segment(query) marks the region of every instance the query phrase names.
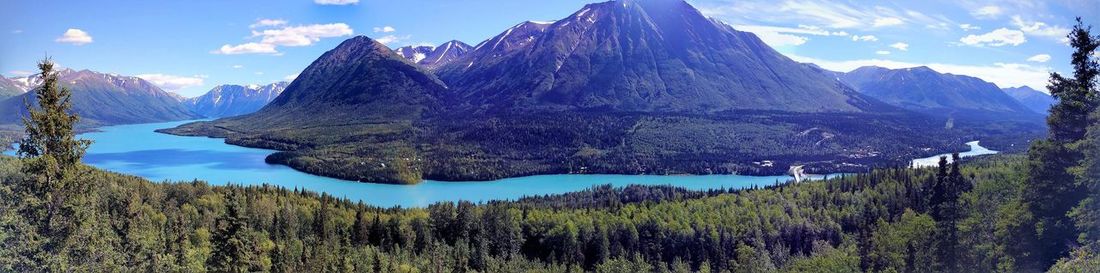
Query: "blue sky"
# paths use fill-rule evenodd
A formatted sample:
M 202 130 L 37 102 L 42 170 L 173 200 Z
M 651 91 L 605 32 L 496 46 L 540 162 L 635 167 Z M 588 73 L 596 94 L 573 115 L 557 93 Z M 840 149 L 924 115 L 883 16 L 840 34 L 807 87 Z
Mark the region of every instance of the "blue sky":
M 36 61 L 48 54 L 64 67 L 140 76 L 166 89 L 187 96 L 198 96 L 218 84 L 261 84 L 292 78 L 323 52 L 354 35 L 364 35 L 384 41 L 392 47 L 416 44 L 438 44 L 455 39 L 474 45 L 524 20 L 555 20 L 569 15 L 590 1 L 473 0 L 469 1 L 438 0 L 394 1 L 383 0 L 185 1 L 89 1 L 17 0 L 0 3 L 0 73 L 11 78 L 32 72 Z M 1069 72 L 1069 50 L 1062 37 L 1072 27 L 1074 16 L 1085 16 L 1087 24 L 1100 25 L 1100 0 L 1015 0 L 1007 1 L 939 0 L 917 1 L 784 0 L 688 0 L 706 15 L 717 18 L 741 30 L 755 32 L 766 42 L 794 60 L 817 63 L 828 69 L 847 71 L 866 64 L 896 68 L 926 65 L 943 72 L 976 76 L 1005 87 L 1027 85 L 1040 89 L 1044 86 L 1047 71 Z

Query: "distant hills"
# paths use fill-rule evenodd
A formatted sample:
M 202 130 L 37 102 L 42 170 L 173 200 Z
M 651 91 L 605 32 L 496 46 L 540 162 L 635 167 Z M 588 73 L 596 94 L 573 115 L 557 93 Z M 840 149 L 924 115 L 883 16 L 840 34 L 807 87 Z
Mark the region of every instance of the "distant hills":
M 941 73 L 926 67 L 919 67 L 899 69 L 890 69 L 872 66 L 859 68 L 850 72 L 838 74 L 840 79 L 862 93 L 889 104 L 931 115 L 961 118 L 997 119 L 1012 117 L 1039 120 L 1037 113 L 1018 102 L 993 84 L 974 77 Z
M 204 117 L 215 118 L 234 116 L 255 112 L 277 97 L 289 84 L 289 82 L 278 82 L 266 85 L 219 85 L 201 96 L 184 100 L 183 102 L 191 111 Z
M 1042 114 L 1047 114 L 1050 108 L 1057 101 L 1054 97 L 1048 94 L 1031 88 L 1027 86 L 1023 86 L 1019 87 L 1005 88 L 1002 90 L 1019 102 L 1033 111 Z
M 808 172 L 860 171 L 875 165 L 903 164 L 913 157 L 957 149 L 966 141 L 978 139 L 995 148 L 1010 146 L 1011 137 L 989 138 L 991 134 L 1010 135 L 1034 129 L 1023 125 L 952 122 L 886 103 L 858 91 L 825 70 L 795 62 L 768 47 L 754 35 L 706 18 L 684 1 L 615 1 L 588 5 L 566 18 L 553 22 L 523 22 L 440 64 L 431 58 L 448 47 L 406 47 L 392 50 L 366 37 L 350 38 L 312 62 L 276 99 L 255 113 L 161 130 L 173 134 L 224 137 L 227 143 L 281 150 L 266 159 L 271 163 L 284 164 L 305 172 L 353 180 L 387 183 L 415 183 L 423 179 L 448 180 L 481 180 L 548 173 L 699 174 L 718 173 L 781 174 L 791 165 L 804 165 Z M 1006 103 L 1004 111 L 1015 111 L 1022 106 Z M 467 48 L 457 43 L 450 49 Z
M 60 85 L 71 88 L 73 111 L 81 117 L 81 126 L 100 126 L 122 124 L 144 123 L 196 119 L 202 117 L 191 111 L 181 103 L 182 98 L 172 93 L 164 91 L 149 82 L 137 77 L 100 73 L 87 70 L 78 71 L 66 69 L 58 72 Z M 14 124 L 19 122 L 21 117 L 25 115 L 24 98 L 35 104 L 34 92 L 28 92 L 0 101 L 0 124 Z M 38 85 L 36 78 L 16 78 L 14 81 L 22 83 L 28 90 Z

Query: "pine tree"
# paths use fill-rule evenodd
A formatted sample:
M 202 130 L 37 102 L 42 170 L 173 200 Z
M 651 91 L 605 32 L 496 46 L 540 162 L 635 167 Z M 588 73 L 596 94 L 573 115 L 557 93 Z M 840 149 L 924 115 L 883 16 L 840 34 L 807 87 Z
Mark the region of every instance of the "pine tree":
M 363 212 L 361 209 L 356 211 L 355 221 L 353 225 L 352 236 L 351 240 L 353 245 L 357 246 L 361 246 L 365 245 L 369 243 L 369 226 L 364 218 Z
M 956 247 L 957 243 L 958 197 L 959 181 L 957 177 L 961 177 L 958 167 L 959 154 L 955 153 L 949 171 L 946 157 L 941 157 L 938 166 L 938 171 L 932 189 L 932 196 L 929 202 L 932 217 L 936 222 L 936 231 L 934 255 L 936 264 L 935 268 L 941 272 L 955 272 L 957 268 L 957 254 Z
M 1090 34 L 1091 28 L 1085 26 L 1079 17 L 1077 23 L 1069 35 L 1070 44 L 1074 49 L 1071 59 L 1074 69 L 1073 78 L 1067 78 L 1052 72 L 1048 88 L 1059 101 L 1051 109 L 1047 121 L 1050 131 L 1048 140 L 1036 141 L 1029 149 L 1029 178 L 1023 197 L 1034 220 L 1030 225 L 1033 233 L 1019 235 L 1033 237 L 1037 245 L 1030 247 L 1035 253 L 1035 266 L 1042 269 L 1049 268 L 1058 258 L 1068 254 L 1070 246 L 1074 244 L 1078 236 L 1078 230 L 1068 213 L 1084 199 L 1087 193 L 1073 172 L 1086 157 L 1081 144 L 1089 124 L 1088 115 L 1096 109 L 1096 80 L 1100 72 L 1100 66 L 1091 56 L 1100 45 L 1100 38 Z
M 1077 228 L 1082 232 L 1081 237 L 1082 243 L 1089 244 L 1100 247 L 1100 107 L 1092 114 L 1092 124 L 1088 131 L 1086 143 L 1082 149 L 1087 150 L 1085 163 L 1080 167 L 1078 175 L 1088 191 L 1088 197 L 1071 213 L 1076 223 Z
M 17 182 L 14 195 L 20 199 L 17 203 L 23 205 L 19 212 L 33 227 L 34 234 L 24 234 L 29 238 L 36 235 L 43 235 L 45 244 L 37 249 L 44 265 L 52 270 L 63 271 L 72 264 L 61 260 L 57 253 L 65 250 L 65 242 L 83 220 L 78 219 L 87 208 L 81 205 L 81 200 L 86 199 L 90 187 L 73 179 L 90 141 L 76 139 L 74 128 L 79 119 L 75 114 L 71 114 L 70 89 L 59 86 L 58 79 L 52 60 L 47 58 L 38 64 L 42 85 L 34 90 L 37 108 L 28 101 L 24 101 L 29 116 L 22 118 L 25 128 L 25 136 L 21 141 L 16 155 L 24 159 L 22 170 L 28 178 Z
M 251 248 L 252 244 L 247 236 L 248 229 L 247 218 L 241 213 L 241 205 L 236 192 L 231 190 L 226 197 L 226 212 L 217 219 L 217 227 L 211 238 L 213 251 L 206 262 L 208 269 L 213 272 L 249 272 L 251 257 Z

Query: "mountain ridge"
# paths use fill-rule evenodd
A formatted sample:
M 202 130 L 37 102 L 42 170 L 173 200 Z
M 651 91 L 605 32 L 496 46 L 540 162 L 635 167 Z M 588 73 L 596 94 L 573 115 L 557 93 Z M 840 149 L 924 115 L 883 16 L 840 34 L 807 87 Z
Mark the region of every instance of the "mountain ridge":
M 184 120 L 201 118 L 182 105 L 180 96 L 163 90 L 140 77 L 126 76 L 82 70 L 65 69 L 58 71 L 59 84 L 72 90 L 73 112 L 80 116 L 82 126 L 99 126 Z M 27 92 L 0 102 L 0 123 L 14 124 L 19 122 L 21 116 L 27 113 L 23 103 L 25 97 L 30 103 L 35 104 L 34 92 Z M 37 81 L 31 77 L 19 79 L 33 86 Z
M 775 51 L 751 34 L 708 19 L 684 1 L 640 3 L 630 1 L 589 4 L 560 21 L 520 23 L 476 45 L 463 57 L 431 71 L 366 36 L 352 37 L 319 57 L 271 103 L 253 114 L 188 124 L 160 132 L 182 135 L 221 137 L 231 144 L 281 150 L 267 157 L 268 163 L 281 164 L 309 173 L 351 180 L 385 183 L 416 183 L 423 179 L 471 181 L 528 175 L 571 173 L 650 174 L 781 174 L 794 165 L 805 165 L 808 171 L 851 172 L 882 164 L 905 164 L 910 158 L 953 149 L 983 134 L 981 124 L 960 122 L 949 130 L 942 120 L 879 102 L 813 67 L 798 63 Z M 1009 141 L 989 140 L 1003 145 Z
M 737 31 L 727 25 L 714 22 L 683 1 L 611 2 L 590 4 L 565 18 L 551 23 L 523 22 L 481 43 L 467 57 L 435 70 L 438 76 L 471 104 L 470 108 L 484 111 L 575 110 L 605 109 L 610 111 L 681 112 L 700 113 L 733 110 L 775 110 L 805 112 L 862 112 L 889 108 L 865 97 L 834 80 L 806 68 L 773 50 L 751 33 Z
M 926 66 L 896 69 L 869 66 L 858 68 L 850 72 L 839 74 L 843 81 L 862 93 L 892 105 L 936 116 L 947 116 L 961 118 L 999 118 L 1008 116 L 1012 117 L 1038 120 L 1038 115 L 1006 94 L 996 85 L 975 77 L 938 72 Z
M 261 86 L 259 85 L 241 85 L 225 84 L 216 86 L 206 93 L 197 97 L 185 99 L 183 102 L 194 112 L 209 118 L 216 118 L 241 115 L 251 113 L 257 111 L 278 96 L 289 84 L 290 82 L 282 81 Z
M 1019 87 L 1002 88 L 1004 91 L 1019 102 L 1033 111 L 1040 114 L 1047 114 L 1050 108 L 1057 100 L 1052 96 L 1046 93 L 1039 91 L 1027 86 L 1021 86 Z

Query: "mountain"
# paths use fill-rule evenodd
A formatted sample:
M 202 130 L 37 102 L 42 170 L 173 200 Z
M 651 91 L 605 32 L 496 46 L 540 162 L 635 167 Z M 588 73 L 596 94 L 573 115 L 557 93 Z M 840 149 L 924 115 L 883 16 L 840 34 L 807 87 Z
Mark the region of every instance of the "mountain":
M 705 18 L 684 1 L 637 1 L 594 3 L 557 22 L 524 22 L 478 44 L 465 55 L 432 71 L 405 58 L 427 49 L 400 48 L 395 52 L 366 37 L 355 37 L 320 56 L 272 102 L 253 114 L 183 125 L 160 132 L 182 135 L 222 137 L 230 144 L 281 150 L 267 157 L 268 163 L 281 164 L 309 173 L 351 180 L 385 183 L 415 183 L 425 179 L 452 181 L 486 180 L 528 175 L 574 173 L 632 174 L 785 174 L 791 166 L 802 165 L 810 173 L 864 171 L 873 166 L 908 164 L 908 160 L 960 148 L 963 142 L 988 136 L 985 123 L 949 122 L 883 103 L 859 92 L 817 68 L 792 61 L 768 47 L 753 35 Z M 992 148 L 999 149 L 1015 143 L 1007 138 L 988 141 Z M 1020 133 L 1029 129 L 996 123 L 996 128 Z
M 269 162 L 285 164 L 300 170 L 344 178 L 413 183 L 420 181 L 421 173 L 408 162 L 415 155 L 410 155 L 412 139 L 420 131 L 413 123 L 442 109 L 440 97 L 446 93 L 445 85 L 425 70 L 406 61 L 399 55 L 380 43 L 363 36 L 359 36 L 347 40 L 324 54 L 307 67 L 279 96 L 257 112 L 241 116 L 190 124 L 162 132 L 186 135 L 204 135 L 226 137 L 228 143 L 285 150 L 267 157 Z
M 205 117 L 216 118 L 235 116 L 251 113 L 257 111 L 283 92 L 289 83 L 287 82 L 279 82 L 262 86 L 258 85 L 220 85 L 215 87 L 203 95 L 198 97 L 187 99 L 184 102 L 190 110 Z
M 563 19 L 553 22 L 523 22 L 479 44 L 465 57 L 437 69 L 437 75 L 476 109 L 488 111 L 583 110 L 701 113 L 734 110 L 770 110 L 800 112 L 862 112 L 882 110 L 887 108 L 840 83 L 784 56 L 769 47 L 751 33 L 738 31 L 727 25 L 707 18 L 685 1 L 643 1 L 625 0 L 591 4 Z
M 382 44 L 363 36 L 359 36 L 345 41 L 334 49 L 325 53 L 308 67 L 288 86 L 284 92 L 257 113 L 246 116 L 242 119 L 254 119 L 259 118 L 264 120 L 285 119 L 291 124 L 302 118 L 301 114 L 325 114 L 317 118 L 340 124 L 351 122 L 406 120 L 418 118 L 421 113 L 431 109 L 438 109 L 438 96 L 444 92 L 445 86 L 427 71 L 403 61 L 401 57 Z M 286 124 L 268 124 L 275 127 Z
M 396 54 L 404 58 L 412 63 L 418 63 L 426 58 L 430 54 L 435 50 L 435 46 L 406 46 L 394 50 Z
M 896 106 L 932 115 L 972 118 L 1008 118 L 1012 117 L 1037 118 L 1035 113 L 1006 94 L 993 84 L 974 77 L 941 73 L 924 66 L 912 68 L 898 69 L 890 69 L 879 67 L 862 67 L 842 75 L 841 79 L 862 93 Z
M 1019 86 L 1021 87 L 1004 88 L 1003 91 L 1016 100 L 1036 113 L 1047 114 L 1050 108 L 1057 101 L 1054 97 L 1048 94 L 1031 88 L 1027 86 Z
M 11 79 L 0 76 L 0 100 L 3 100 L 7 98 L 17 96 L 26 92 L 28 90 L 17 82 Z
M 399 48 L 395 50 L 398 55 L 413 63 L 415 63 L 427 69 L 432 70 L 450 63 L 465 56 L 473 47 L 460 41 L 452 40 L 436 47 L 426 46 L 408 46 Z
M 188 110 L 182 103 L 179 96 L 167 92 L 140 78 L 95 72 L 87 70 L 76 71 L 69 69 L 58 71 L 60 85 L 70 88 L 72 92 L 73 111 L 81 117 L 81 125 L 86 126 L 100 126 L 122 124 L 144 123 L 194 119 L 202 117 Z M 26 112 L 23 102 L 24 97 L 35 104 L 33 91 L 0 102 L 0 123 L 17 123 Z M 24 78 L 18 80 L 34 85 L 39 81 L 34 78 Z

